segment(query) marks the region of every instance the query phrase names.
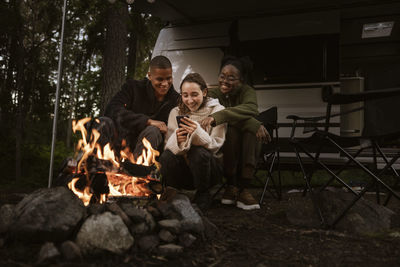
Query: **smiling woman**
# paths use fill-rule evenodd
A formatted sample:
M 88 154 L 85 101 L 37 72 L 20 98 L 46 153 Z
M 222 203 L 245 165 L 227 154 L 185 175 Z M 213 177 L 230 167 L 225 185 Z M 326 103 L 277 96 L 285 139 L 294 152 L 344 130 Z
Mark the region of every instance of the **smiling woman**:
M 219 88 L 210 90 L 210 96 L 218 99 L 226 108 L 211 115 L 200 123 L 206 128 L 209 126 L 217 126 L 223 123 L 228 123 L 226 141 L 223 147 L 224 175 L 227 179 L 228 186 L 222 198 L 222 204 L 234 204 L 238 207 L 246 210 L 259 209 L 260 207 L 258 203 L 245 187 L 248 187 L 253 176 L 258 155 L 257 151 L 261 141 L 266 142 L 270 138 L 264 127 L 259 121 L 254 118 L 258 115 L 258 108 L 255 90 L 246 84 L 247 76 L 251 69 L 251 64 L 248 58 L 239 59 L 228 55 L 222 62 L 219 77 L 218 75 Z
M 167 198 L 170 193 L 182 188 L 187 189 L 197 189 L 195 201 L 201 209 L 206 209 L 210 203 L 211 198 L 208 189 L 215 184 L 220 176 L 220 172 L 221 168 L 218 159 L 221 155 L 219 151 L 223 144 L 225 139 L 226 125 L 222 124 L 216 127 L 202 129 L 199 122 L 211 114 L 224 109 L 217 99 L 213 99 L 207 98 L 207 86 L 203 78 L 198 73 L 193 73 L 186 76 L 183 80 L 180 87 L 181 91 L 181 96 L 179 106 L 173 109 L 169 115 L 165 149 L 160 158 L 162 176 L 168 187 L 167 192 L 161 199 Z

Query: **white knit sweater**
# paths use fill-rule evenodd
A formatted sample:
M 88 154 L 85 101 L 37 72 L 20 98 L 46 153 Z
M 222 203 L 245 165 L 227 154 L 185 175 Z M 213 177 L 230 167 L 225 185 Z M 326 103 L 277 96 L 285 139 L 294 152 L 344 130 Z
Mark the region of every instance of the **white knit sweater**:
M 202 146 L 211 151 L 214 155 L 218 157 L 218 152 L 224 143 L 227 125 L 223 124 L 213 127 L 207 132 L 200 126 L 199 122 L 213 113 L 225 108 L 219 103 L 218 99 L 211 98 L 207 98 L 207 101 L 204 107 L 194 112 L 191 111 L 186 115 L 197 124 L 197 128 L 193 133 L 188 135 L 186 141 L 178 145 L 176 133 L 178 127 L 176 117 L 179 113 L 179 106 L 172 109 L 169 115 L 168 124 L 168 131 L 165 140 L 166 140 L 165 149 L 168 149 L 176 155 L 184 155 L 191 147 L 191 145 Z

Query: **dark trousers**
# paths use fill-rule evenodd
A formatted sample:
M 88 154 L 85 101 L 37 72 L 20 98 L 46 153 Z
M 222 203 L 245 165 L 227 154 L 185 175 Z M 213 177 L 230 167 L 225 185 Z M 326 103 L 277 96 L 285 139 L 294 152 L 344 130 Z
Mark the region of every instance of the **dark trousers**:
M 154 126 L 147 126 L 144 130 L 140 132 L 137 138 L 133 138 L 133 140 L 131 140 L 131 144 L 134 144 L 135 144 L 134 148 L 131 146 L 133 150 L 133 153 L 135 157 L 136 158 L 142 154 L 143 149 L 145 149 L 145 148 L 142 141 L 144 137 L 145 138 L 149 141 L 152 146 L 152 148 L 158 150 L 159 152 L 162 148 L 163 142 L 163 136 L 158 128 Z
M 239 129 L 231 126 L 228 126 L 225 142 L 223 148 L 223 153 L 224 175 L 227 179 L 227 183 L 231 185 L 243 187 L 247 187 L 253 177 L 260 149 L 260 143 L 252 132 L 243 132 Z
M 161 164 L 161 170 L 162 178 L 167 186 L 171 186 L 180 189 L 196 189 L 201 192 L 206 190 L 217 183 L 218 183 L 222 173 L 220 164 L 210 151 L 200 146 L 192 146 L 186 155 L 186 159 L 183 155 L 174 155 L 170 150 L 165 150 L 160 157 L 159 160 Z
M 98 143 L 103 146 L 108 143 L 112 146 L 115 152 L 119 153 L 121 147 L 121 143 L 124 138 L 127 142 L 127 144 L 134 155 L 136 160 L 142 153 L 145 148 L 142 141 L 144 137 L 149 141 L 153 149 L 160 151 L 162 149 L 163 141 L 163 136 L 158 128 L 154 126 L 148 126 L 138 133 L 129 132 L 124 129 L 120 129 L 118 130 L 111 118 L 105 117 L 99 117 L 99 123 L 94 120 L 93 119 L 89 127 L 98 130 L 100 134 L 100 138 Z

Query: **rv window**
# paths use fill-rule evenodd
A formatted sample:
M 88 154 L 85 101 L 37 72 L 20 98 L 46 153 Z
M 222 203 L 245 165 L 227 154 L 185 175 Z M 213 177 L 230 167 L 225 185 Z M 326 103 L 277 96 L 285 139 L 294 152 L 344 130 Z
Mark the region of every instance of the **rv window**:
M 249 55 L 254 64 L 253 79 L 253 84 L 275 84 L 298 83 L 313 83 L 335 81 L 339 80 L 339 34 L 324 34 L 320 35 L 281 38 L 258 40 L 244 41 L 240 43 L 240 55 Z

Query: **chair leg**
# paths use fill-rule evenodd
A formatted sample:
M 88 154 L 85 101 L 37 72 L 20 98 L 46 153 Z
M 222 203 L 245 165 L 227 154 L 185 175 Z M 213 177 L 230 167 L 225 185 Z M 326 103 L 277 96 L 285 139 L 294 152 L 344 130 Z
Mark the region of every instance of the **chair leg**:
M 337 175 L 331 170 L 322 162 L 319 160 L 317 160 L 316 163 L 324 169 L 339 182 L 351 192 L 355 195 L 358 195 L 358 193 L 356 192 L 347 184 Z M 308 151 L 301 147 L 300 147 L 301 149 L 309 158 L 314 159 L 314 158 Z
M 334 142 L 331 138 L 327 137 L 330 141 L 333 144 L 343 153 L 350 159 L 360 168 L 365 172 L 371 177 L 377 181 L 375 182 L 377 182 L 387 190 L 391 192 L 396 198 L 400 199 L 400 195 L 398 193 L 394 192 L 392 188 L 391 188 L 378 177 L 382 174 L 393 165 L 393 164 L 398 158 L 394 157 L 385 167 L 378 175 L 376 175 L 350 155 L 350 154 L 341 147 Z
M 372 145 L 373 155 L 373 169 L 374 173 L 377 173 L 378 168 L 377 163 L 376 146 L 376 144 L 373 140 L 373 147 Z M 380 204 L 380 190 L 379 183 L 377 183 L 376 186 L 376 200 L 377 204 Z
M 400 153 L 395 156 L 394 157 L 395 160 L 394 161 L 389 167 L 391 169 L 393 177 L 394 177 L 395 181 L 394 185 L 393 183 L 393 188 L 397 186 L 399 184 L 400 180 L 400 176 L 399 174 L 393 166 L 393 163 L 400 157 Z M 388 159 L 381 149 L 377 143 L 374 143 L 378 152 L 387 165 L 389 164 L 389 160 Z M 392 196 L 392 195 L 389 191 L 389 193 L 384 202 L 383 205 L 386 206 L 390 200 Z
M 349 159 L 340 169 L 335 172 L 335 175 L 331 175 L 331 177 L 319 190 L 319 192 L 321 192 L 332 182 L 339 176 L 341 172 L 347 168 L 347 167 L 353 162 Z M 354 155 L 353 157 L 356 158 L 364 149 L 365 148 L 360 148 Z
M 268 184 L 271 179 L 271 183 L 272 182 L 276 192 L 276 197 L 279 201 L 280 199 L 280 188 L 277 187 L 274 180 L 272 175 L 275 164 L 276 158 L 277 160 L 277 156 L 276 152 L 271 153 L 273 154 L 271 162 L 269 167 L 267 170 L 267 175 L 266 173 L 267 178 L 264 184 L 264 186 L 262 194 L 260 198 L 259 203 L 261 205 L 263 201 L 265 194 L 265 193 L 268 189 Z M 266 161 L 264 158 L 264 164 L 268 165 L 269 164 L 269 160 L 267 159 Z M 273 192 L 270 191 L 271 195 L 274 197 L 275 197 L 273 193 Z M 279 174 L 279 180 L 280 178 L 280 172 Z M 278 170 L 279 172 L 279 167 Z
M 267 179 L 264 185 L 263 191 L 259 201 L 260 206 L 261 205 L 263 201 L 265 193 L 267 189 L 268 184 L 270 177 L 267 173 Z
M 281 180 L 280 163 L 280 153 L 278 148 L 277 150 L 277 163 L 278 179 L 278 200 L 282 200 L 282 185 Z
M 323 226 L 327 225 L 326 224 L 325 219 L 323 216 L 321 209 L 315 196 L 311 186 L 310 181 L 307 176 L 305 171 L 304 166 L 297 148 L 295 145 L 294 149 L 296 154 L 296 157 L 300 166 L 307 188 L 310 193 L 310 196 L 314 206 L 314 208 L 320 220 L 320 224 Z
M 370 189 L 374 187 L 376 183 L 380 182 L 383 186 L 387 187 L 386 183 L 385 185 L 378 177 L 376 177 L 381 175 L 387 171 L 385 170 L 387 170 L 392 167 L 393 163 L 399 158 L 400 154 L 400 152 L 396 157 L 392 158 L 392 160 L 379 172 L 377 176 L 373 175 L 375 174 L 369 174 L 375 179 L 358 194 L 345 208 L 334 220 L 332 224 L 329 226 L 333 227 L 341 220 L 355 203 Z M 400 200 L 400 196 L 396 193 L 390 188 L 387 188 L 396 198 Z

